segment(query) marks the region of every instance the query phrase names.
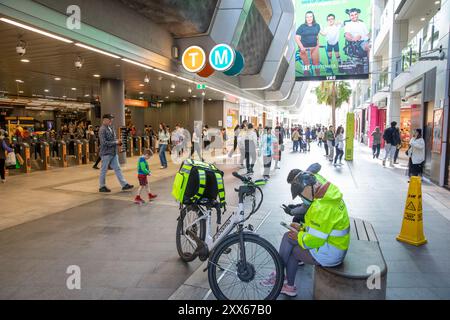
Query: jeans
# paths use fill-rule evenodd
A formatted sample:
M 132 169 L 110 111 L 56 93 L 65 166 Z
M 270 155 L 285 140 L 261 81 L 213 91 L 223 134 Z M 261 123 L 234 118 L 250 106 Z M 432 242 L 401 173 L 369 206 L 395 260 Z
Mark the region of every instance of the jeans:
M 372 148 L 373 152 L 373 155 L 377 158 L 379 157 L 380 151 L 380 144 L 373 144 Z
M 322 141 L 324 142 L 324 146 L 326 154 L 327 157 L 329 153 L 327 141 Z
M 296 152 L 298 151 L 299 143 L 299 141 L 298 140 L 294 140 L 293 143 L 293 151 Z
M 166 167 L 167 167 L 167 163 L 166 154 L 167 144 L 160 144 L 159 147 L 159 155 L 161 166 Z
M 344 151 L 343 150 L 338 148 L 337 146 L 336 149 L 336 155 L 334 161 L 335 165 L 338 159 L 339 159 L 340 163 L 342 161 L 342 157 L 344 153 Z
M 115 174 L 121 185 L 123 187 L 128 184 L 122 174 L 121 169 L 119 163 L 118 156 L 117 154 L 115 155 L 105 155 L 101 157 L 102 162 L 99 181 L 100 187 L 101 188 L 105 186 L 106 186 L 106 175 L 109 166 L 114 170 Z
M 396 146 L 388 143 L 386 143 L 385 148 L 385 153 L 384 160 L 385 162 L 388 157 L 390 161 L 393 161 L 394 155 L 396 150 Z
M 263 156 L 263 161 L 264 171 L 263 175 L 265 176 L 269 176 L 270 174 L 271 164 L 272 160 L 272 156 L 270 155 L 268 156 Z
M 329 151 L 329 158 L 332 159 L 333 159 L 334 155 L 334 149 L 333 145 L 332 140 L 327 140 L 327 143 Z
M 300 246 L 296 240 L 293 240 L 288 237 L 288 233 L 285 233 L 282 239 L 279 251 L 279 253 L 284 263 L 286 270 L 286 276 L 288 285 L 293 286 L 295 283 L 295 279 L 298 268 L 298 262 L 301 261 L 307 264 L 316 265 L 320 265 L 314 258 L 308 250 L 304 249 Z

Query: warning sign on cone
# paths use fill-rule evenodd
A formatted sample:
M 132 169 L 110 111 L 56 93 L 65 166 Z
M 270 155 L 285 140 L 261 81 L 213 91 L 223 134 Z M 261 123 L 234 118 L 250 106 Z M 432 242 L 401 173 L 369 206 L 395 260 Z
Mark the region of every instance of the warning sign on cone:
M 423 230 L 422 196 L 421 187 L 421 178 L 417 176 L 411 176 L 408 192 L 408 195 L 405 206 L 403 221 L 401 231 L 399 235 L 397 236 L 397 240 L 410 244 L 418 246 L 426 243 L 427 241 L 424 235 Z

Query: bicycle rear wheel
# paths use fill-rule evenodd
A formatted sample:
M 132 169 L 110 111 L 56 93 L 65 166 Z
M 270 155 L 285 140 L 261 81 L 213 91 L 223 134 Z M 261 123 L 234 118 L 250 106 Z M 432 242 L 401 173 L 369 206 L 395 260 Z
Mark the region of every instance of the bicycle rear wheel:
M 283 285 L 284 277 L 284 270 L 282 261 L 276 249 L 266 240 L 255 234 L 249 233 L 244 233 L 244 245 L 246 256 L 246 261 L 242 261 L 241 256 L 240 234 L 235 234 L 227 237 L 215 248 L 208 265 L 208 279 L 213 294 L 219 300 L 273 300 L 277 298 Z M 274 271 L 273 280 L 269 285 L 265 279 Z
M 193 240 L 186 232 L 191 232 L 201 239 L 203 241 L 205 240 L 206 232 L 206 223 L 204 219 L 198 221 L 194 224 L 195 220 L 201 217 L 203 215 L 196 205 L 192 205 L 187 207 L 183 208 L 184 212 L 180 216 L 177 226 L 176 233 L 176 244 L 178 253 L 182 260 L 186 262 L 190 262 L 196 259 L 198 254 L 194 253 L 198 246 L 192 242 Z M 190 225 L 185 231 L 184 229 Z

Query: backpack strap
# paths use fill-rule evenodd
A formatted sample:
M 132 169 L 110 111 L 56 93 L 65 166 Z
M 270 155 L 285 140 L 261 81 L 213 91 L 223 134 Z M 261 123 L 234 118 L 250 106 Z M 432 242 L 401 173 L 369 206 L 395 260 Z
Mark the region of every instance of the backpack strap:
M 206 172 L 202 169 L 198 168 L 199 182 L 199 187 L 197 193 L 197 194 L 192 197 L 191 198 L 192 201 L 195 202 L 200 199 L 203 195 L 206 187 Z
M 224 183 L 222 175 L 218 172 L 215 172 L 216 179 L 218 188 L 218 193 L 220 201 L 220 203 L 222 206 L 226 204 L 225 198 L 225 194 Z

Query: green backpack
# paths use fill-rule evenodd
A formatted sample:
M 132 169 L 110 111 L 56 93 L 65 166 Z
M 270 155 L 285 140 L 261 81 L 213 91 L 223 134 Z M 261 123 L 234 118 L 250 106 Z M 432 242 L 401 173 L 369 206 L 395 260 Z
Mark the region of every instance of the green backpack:
M 186 159 L 182 164 L 175 177 L 172 190 L 172 196 L 181 204 L 189 204 L 196 203 L 198 200 L 206 198 L 212 200 L 216 200 L 219 196 L 220 205 L 225 207 L 225 192 L 223 178 L 224 173 L 214 165 L 203 162 L 190 159 Z

